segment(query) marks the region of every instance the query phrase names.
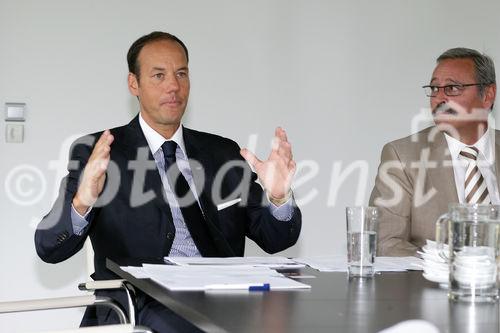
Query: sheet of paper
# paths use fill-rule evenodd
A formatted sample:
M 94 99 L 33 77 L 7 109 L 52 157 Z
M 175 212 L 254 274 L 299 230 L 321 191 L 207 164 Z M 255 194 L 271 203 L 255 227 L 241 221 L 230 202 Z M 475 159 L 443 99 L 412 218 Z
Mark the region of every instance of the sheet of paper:
M 408 270 L 422 270 L 422 264 L 423 260 L 419 258 L 410 256 L 408 257 L 376 257 L 375 262 L 375 271 L 387 271 Z
M 294 261 L 304 264 L 312 268 L 325 272 L 342 272 L 347 271 L 347 260 L 345 256 L 316 256 L 314 257 L 310 257 L 294 258 Z
M 119 268 L 123 269 L 122 270 L 130 274 L 136 278 L 142 279 L 143 278 L 147 278 L 149 277 L 146 272 L 145 272 L 143 267 L 129 266 L 123 266 Z
M 267 267 L 275 269 L 292 268 L 300 268 L 305 267 L 305 265 L 294 261 L 285 257 L 273 256 L 268 257 L 227 257 L 223 258 L 219 257 L 214 258 L 212 257 L 165 257 L 164 259 L 166 263 L 177 265 L 247 265 L 257 267 Z
M 210 265 L 186 266 L 164 265 L 147 265 L 143 265 L 144 271 L 150 278 L 169 290 L 176 291 L 228 290 L 247 290 L 252 286 L 262 286 L 269 283 L 271 290 L 296 289 L 308 289 L 310 286 L 288 278 L 267 267 L 254 267 L 246 265 L 220 265 L 214 266 Z
M 293 258 L 297 262 L 302 263 L 320 271 L 327 272 L 347 272 L 347 259 L 345 255 L 339 255 L 337 256 L 321 256 L 315 257 Z M 376 257 L 375 262 L 375 271 L 382 272 L 389 271 L 421 270 L 422 259 L 415 257 Z

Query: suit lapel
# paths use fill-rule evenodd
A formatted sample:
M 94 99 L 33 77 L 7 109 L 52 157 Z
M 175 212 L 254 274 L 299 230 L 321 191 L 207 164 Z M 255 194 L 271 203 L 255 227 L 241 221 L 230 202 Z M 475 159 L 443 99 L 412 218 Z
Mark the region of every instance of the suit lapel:
M 215 169 L 211 157 L 208 153 L 210 149 L 205 149 L 203 144 L 191 129 L 183 128 L 184 143 L 186 148 L 186 153 L 189 160 L 190 167 L 192 172 L 196 190 L 199 196 L 200 204 L 205 217 L 209 217 L 210 222 L 214 221 L 215 214 L 214 205 L 211 199 L 210 192 L 212 188 L 213 180 L 215 177 Z
M 429 176 L 432 186 L 436 189 L 437 193 L 431 200 L 434 200 L 439 210 L 443 212 L 448 210 L 448 204 L 451 202 L 459 202 L 458 198 L 451 156 L 444 134 L 441 132 L 437 132 L 434 136 L 434 138 L 429 137 L 429 145 L 430 149 L 429 160 L 431 163 L 436 162 L 435 166 L 428 169 Z M 434 127 L 431 133 L 438 128 Z
M 195 131 L 183 127 L 184 144 L 186 148 L 186 152 L 192 172 L 196 190 L 199 196 L 199 201 L 211 235 L 209 235 L 214 241 L 220 256 L 234 256 L 236 255 L 222 233 L 219 227 L 219 219 L 217 210 L 212 198 L 211 192 L 213 187 L 213 183 L 217 171 L 214 162 L 214 158 L 211 154 L 213 147 L 207 147 L 207 144 L 199 138 Z
M 145 137 L 140 126 L 138 116 L 131 121 L 127 127 L 127 132 L 122 141 L 124 142 L 123 147 L 128 160 L 131 161 L 141 161 L 147 163 L 145 169 L 147 170 L 145 175 L 143 193 L 147 193 L 151 190 L 154 194 L 153 201 L 155 205 L 165 213 L 169 222 L 173 224 L 173 221 L 170 208 L 165 197 L 162 182 L 153 157 Z M 166 225 L 162 225 L 162 228 L 166 228 Z M 132 176 L 137 177 L 137 175 Z

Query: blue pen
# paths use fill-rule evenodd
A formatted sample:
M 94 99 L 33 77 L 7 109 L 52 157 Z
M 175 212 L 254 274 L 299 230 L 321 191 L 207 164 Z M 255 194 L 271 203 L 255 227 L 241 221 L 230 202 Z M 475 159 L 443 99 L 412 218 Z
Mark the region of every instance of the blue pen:
M 262 285 L 258 285 L 250 286 L 248 290 L 251 291 L 270 291 L 270 285 L 269 283 L 265 283 Z

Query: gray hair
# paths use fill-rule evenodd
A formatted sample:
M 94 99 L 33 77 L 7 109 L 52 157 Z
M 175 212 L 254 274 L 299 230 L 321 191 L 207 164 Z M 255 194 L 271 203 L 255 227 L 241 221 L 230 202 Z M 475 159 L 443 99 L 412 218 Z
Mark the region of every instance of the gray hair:
M 490 85 L 496 84 L 496 80 L 494 64 L 493 60 L 486 54 L 482 54 L 477 51 L 473 49 L 460 47 L 456 48 L 453 48 L 446 51 L 439 56 L 436 61 L 439 63 L 440 61 L 448 59 L 470 59 L 473 61 L 475 69 L 475 74 L 476 82 L 480 84 L 479 89 L 479 94 L 482 98 L 485 92 L 485 88 Z

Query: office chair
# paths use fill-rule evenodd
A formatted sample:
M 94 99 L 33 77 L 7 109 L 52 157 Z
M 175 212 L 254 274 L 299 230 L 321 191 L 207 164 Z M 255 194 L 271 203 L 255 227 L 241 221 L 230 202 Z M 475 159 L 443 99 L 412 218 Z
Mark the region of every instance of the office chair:
M 136 328 L 135 323 L 135 312 L 134 289 L 126 280 L 116 279 L 118 280 L 90 281 L 79 284 L 78 288 L 83 291 L 93 292 L 97 290 L 110 289 L 123 289 L 127 296 L 128 310 L 128 317 L 118 303 L 110 298 L 92 295 L 39 299 L 35 299 L 16 301 L 0 302 L 0 313 L 7 313 L 33 311 L 70 308 L 93 306 L 105 306 L 115 311 L 119 319 L 120 325 L 111 325 L 101 326 L 96 328 L 112 326 L 121 326 L 116 329 L 123 329 Z M 89 277 L 93 270 L 93 250 L 90 242 L 88 239 L 84 247 L 86 252 L 87 267 Z M 142 327 L 138 327 L 138 331 L 131 330 L 117 331 L 116 332 L 151 332 Z M 81 328 L 74 332 L 87 332 L 83 329 L 90 329 L 89 332 L 93 332 L 92 328 Z M 102 332 L 108 332 L 103 330 Z

